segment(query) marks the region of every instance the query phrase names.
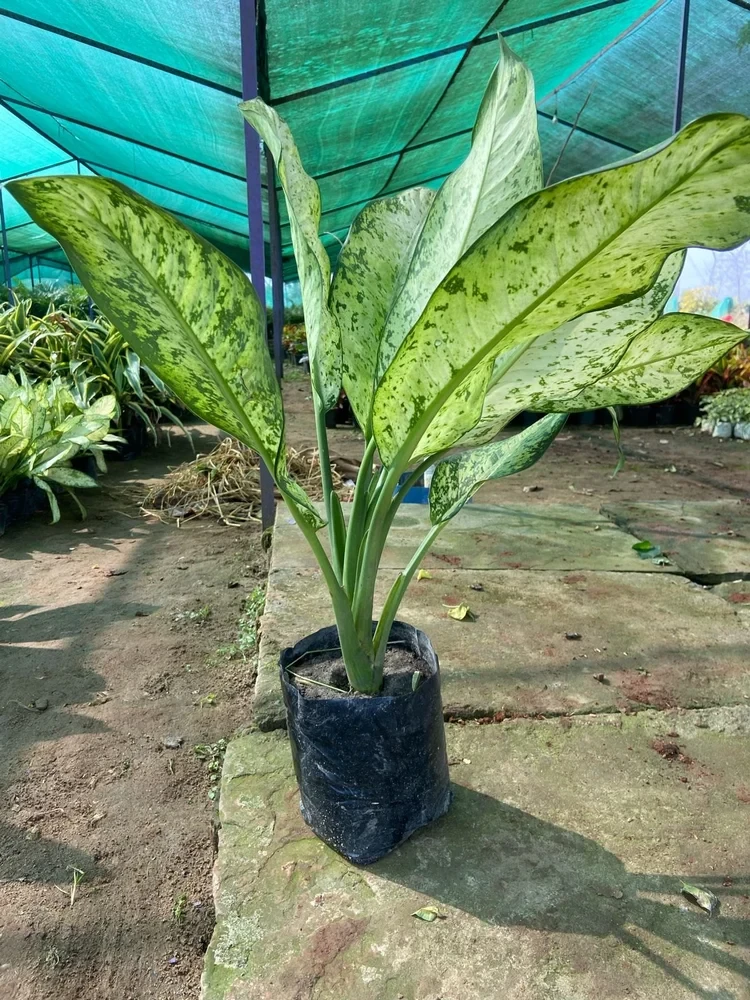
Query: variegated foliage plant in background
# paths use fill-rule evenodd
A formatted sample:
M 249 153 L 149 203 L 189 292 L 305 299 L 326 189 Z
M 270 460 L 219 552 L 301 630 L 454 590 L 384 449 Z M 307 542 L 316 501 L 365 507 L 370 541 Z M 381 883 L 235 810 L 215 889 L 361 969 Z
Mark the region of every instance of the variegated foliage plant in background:
M 287 471 L 282 398 L 268 354 L 263 309 L 245 275 L 214 248 L 168 214 L 113 180 L 81 176 L 36 178 L 15 182 L 8 188 L 37 221 L 61 242 L 86 289 L 140 357 L 192 410 L 257 450 L 273 473 L 279 490 L 314 551 L 329 588 L 350 683 L 362 693 L 379 691 L 389 630 L 411 576 L 440 531 L 485 481 L 526 469 L 544 453 L 572 411 L 665 399 L 690 383 L 745 335 L 739 328 L 705 316 L 663 313 L 680 271 L 686 246 L 730 249 L 750 238 L 750 119 L 736 114 L 713 114 L 690 124 L 661 146 L 608 168 L 544 187 L 532 79 L 527 69 L 502 42 L 500 58 L 482 101 L 467 158 L 438 191 L 416 188 L 368 204 L 354 222 L 333 274 L 319 234 L 321 208 L 318 186 L 305 172 L 288 126 L 260 99 L 241 104 L 241 111 L 272 151 L 284 191 L 302 291 L 322 466 L 329 468 L 324 416 L 344 387 L 366 439 L 364 459 L 346 517 L 328 480 L 324 518 Z M 375 578 L 390 526 L 411 482 L 436 463 L 429 499 L 432 528 L 394 584 L 372 630 Z M 496 440 L 498 432 L 524 408 L 549 414 L 513 437 Z M 326 522 L 330 545 L 324 548 L 319 535 Z

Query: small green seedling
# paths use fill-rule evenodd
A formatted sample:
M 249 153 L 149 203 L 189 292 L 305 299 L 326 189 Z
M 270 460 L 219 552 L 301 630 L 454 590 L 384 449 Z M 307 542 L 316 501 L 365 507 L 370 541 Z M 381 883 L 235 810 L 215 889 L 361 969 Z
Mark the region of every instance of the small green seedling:
M 172 908 L 172 917 L 175 922 L 180 923 L 184 921 L 187 905 L 187 895 L 183 893 L 176 899 Z

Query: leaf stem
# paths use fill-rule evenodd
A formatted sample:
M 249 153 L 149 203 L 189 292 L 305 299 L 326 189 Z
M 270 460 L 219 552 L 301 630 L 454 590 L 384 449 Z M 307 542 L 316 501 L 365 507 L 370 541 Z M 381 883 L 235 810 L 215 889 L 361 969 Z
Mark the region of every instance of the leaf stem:
M 343 552 L 341 547 L 340 526 L 335 517 L 332 498 L 333 488 L 327 434 L 325 423 L 325 410 L 323 402 L 313 386 L 313 399 L 317 440 L 321 473 L 322 488 L 331 549 L 332 564 L 338 580 L 342 579 L 343 563 Z
M 375 680 L 379 689 L 382 684 L 382 679 L 385 655 L 391 629 L 400 605 L 413 576 L 427 552 L 447 523 L 444 521 L 432 527 L 415 552 L 406 567 L 399 573 L 390 590 L 383 607 L 374 637 L 374 668 Z
M 354 495 L 350 513 L 344 556 L 343 581 L 344 589 L 351 600 L 355 588 L 360 551 L 365 532 L 368 493 L 373 471 L 373 458 L 376 448 L 376 441 L 372 437 L 367 444 L 357 477 Z
M 375 693 L 378 689 L 373 687 L 374 673 L 372 662 L 372 637 L 368 635 L 368 643 L 363 646 L 360 642 L 354 620 L 351 605 L 315 531 L 305 518 L 293 499 L 285 495 L 285 500 L 291 513 L 311 548 L 320 567 L 330 594 L 337 626 L 342 655 L 351 686 L 356 690 L 366 693 Z

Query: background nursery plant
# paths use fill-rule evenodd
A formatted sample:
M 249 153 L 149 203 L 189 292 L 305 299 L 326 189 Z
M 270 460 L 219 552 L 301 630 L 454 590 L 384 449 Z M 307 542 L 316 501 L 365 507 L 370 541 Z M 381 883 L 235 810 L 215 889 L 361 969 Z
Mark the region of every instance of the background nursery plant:
M 119 430 L 142 429 L 156 442 L 159 422 L 166 421 L 184 428 L 174 409 L 179 406 L 162 381 L 141 362 L 137 354 L 130 348 L 114 325 L 103 317 L 92 320 L 52 304 L 43 316 L 36 316 L 33 301 L 20 297 L 16 290 L 16 305 L 0 306 L 0 374 L 23 370 L 32 379 L 62 378 L 77 397 L 92 400 L 101 395 L 114 395 L 119 407 Z M 74 290 L 81 286 L 67 286 Z
M 86 455 L 92 456 L 100 470 L 105 471 L 104 452 L 112 449 L 111 442 L 120 440 L 110 434 L 110 424 L 117 416 L 117 402 L 112 395 L 102 396 L 90 403 L 86 397 L 77 399 L 60 378 L 32 383 L 22 369 L 17 376 L 0 374 L 0 534 L 6 521 L 24 508 L 35 508 L 34 487 L 46 494 L 54 523 L 61 516 L 55 490 L 65 490 L 75 501 L 83 514 L 84 510 L 73 489 L 94 487 L 98 484 L 91 476 L 72 466 L 74 459 Z M 16 490 L 15 502 L 8 503 L 8 496 Z

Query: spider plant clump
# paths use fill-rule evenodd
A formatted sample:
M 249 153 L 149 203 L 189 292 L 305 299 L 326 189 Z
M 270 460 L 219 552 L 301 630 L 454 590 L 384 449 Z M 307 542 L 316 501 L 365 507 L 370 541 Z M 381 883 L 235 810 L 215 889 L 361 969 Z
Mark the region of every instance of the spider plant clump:
M 141 423 L 155 442 L 160 422 L 165 421 L 185 428 L 173 409 L 179 404 L 158 376 L 144 365 L 111 322 L 101 316 L 92 321 L 54 305 L 40 317 L 34 313 L 34 301 L 19 297 L 16 289 L 17 302 L 12 306 L 0 307 L 0 373 L 22 370 L 32 379 L 62 379 L 78 401 L 111 394 L 117 401 L 121 431 Z M 78 290 L 82 286 L 67 286 Z
M 317 559 L 329 590 L 349 682 L 358 693 L 380 692 L 388 640 L 399 605 L 419 562 L 445 526 L 484 482 L 525 469 L 542 457 L 571 412 L 660 401 L 689 385 L 746 333 L 708 316 L 665 312 L 689 246 L 735 248 L 750 236 L 750 120 L 739 114 L 714 114 L 693 122 L 661 146 L 607 168 L 544 186 L 532 79 L 526 66 L 501 42 L 500 59 L 481 102 L 467 158 L 438 191 L 418 187 L 372 202 L 356 217 L 334 269 L 319 237 L 321 206 L 317 184 L 305 172 L 289 128 L 271 107 L 256 99 L 240 108 L 270 150 L 284 191 L 302 293 L 324 493 L 323 514 L 289 472 L 281 395 L 267 350 L 264 309 L 240 268 L 170 215 L 114 181 L 97 176 L 39 177 L 10 183 L 8 188 L 37 222 L 61 242 L 86 289 L 141 359 L 189 408 L 259 452 Z M 390 527 L 409 486 L 431 465 L 436 466 L 429 494 L 431 527 L 375 614 L 375 579 Z M 324 414 L 336 404 L 342 384 L 366 439 L 365 452 L 352 503 L 344 511 L 330 479 Z M 511 438 L 496 440 L 498 432 L 525 408 L 547 416 Z

